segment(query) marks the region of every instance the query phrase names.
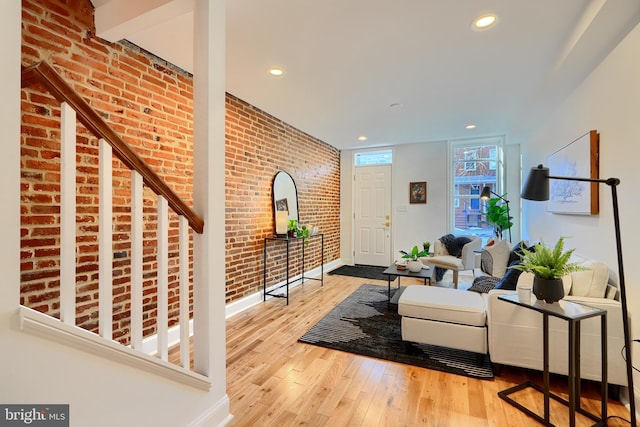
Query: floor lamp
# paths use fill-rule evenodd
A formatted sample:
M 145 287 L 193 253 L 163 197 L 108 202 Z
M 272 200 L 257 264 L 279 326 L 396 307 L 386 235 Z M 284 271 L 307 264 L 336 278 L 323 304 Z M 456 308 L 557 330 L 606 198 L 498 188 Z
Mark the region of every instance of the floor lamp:
M 549 169 L 540 164 L 536 167 L 532 168 L 524 188 L 521 195 L 523 199 L 538 201 L 544 201 L 549 200 L 549 180 L 553 179 L 597 183 L 604 183 L 611 187 L 612 194 L 613 212 L 617 252 L 620 295 L 622 310 L 627 377 L 629 393 L 629 397 L 631 421 L 632 426 L 636 427 L 636 417 L 633 378 L 633 369 L 631 355 L 631 340 L 629 328 L 627 304 L 622 252 L 618 202 L 617 195 L 617 185 L 621 184 L 618 178 L 599 179 L 557 176 L 549 176 Z
M 480 199 L 484 200 L 488 200 L 489 199 L 491 194 L 495 195 L 497 197 L 503 201 L 506 205 L 506 210 L 507 216 L 509 220 L 511 219 L 510 215 L 509 204 L 509 200 L 508 200 L 494 192 L 487 186 L 485 186 L 482 191 L 480 197 Z M 510 226 L 508 230 L 509 232 L 509 240 L 511 243 L 512 239 L 511 232 L 511 228 Z

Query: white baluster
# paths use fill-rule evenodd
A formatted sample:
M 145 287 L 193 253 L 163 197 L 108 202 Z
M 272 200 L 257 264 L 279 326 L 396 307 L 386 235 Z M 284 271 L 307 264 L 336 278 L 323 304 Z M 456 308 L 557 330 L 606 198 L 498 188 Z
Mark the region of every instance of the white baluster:
M 141 174 L 136 171 L 132 171 L 131 182 L 132 201 L 131 212 L 131 309 L 131 344 L 132 348 L 142 350 L 143 325 L 143 230 L 144 226 L 143 211 L 143 178 Z
M 168 204 L 166 199 L 162 196 L 158 196 L 157 263 L 158 267 L 157 276 L 157 324 L 158 346 L 158 353 L 161 359 L 167 361 L 168 359 L 168 224 L 169 220 L 168 215 Z
M 189 315 L 189 226 L 186 217 L 180 215 L 179 220 L 179 254 L 180 266 L 179 270 L 180 280 L 180 299 L 179 303 L 180 309 L 180 358 L 183 368 L 190 369 Z
M 61 103 L 61 139 L 60 190 L 61 194 L 60 209 L 60 318 L 64 323 L 75 325 L 76 267 L 76 112 L 66 103 Z
M 112 277 L 113 273 L 112 216 L 112 175 L 112 147 L 103 139 L 99 139 L 99 146 L 99 334 L 104 338 L 109 340 L 113 339 L 113 307 L 113 289 L 113 282 Z

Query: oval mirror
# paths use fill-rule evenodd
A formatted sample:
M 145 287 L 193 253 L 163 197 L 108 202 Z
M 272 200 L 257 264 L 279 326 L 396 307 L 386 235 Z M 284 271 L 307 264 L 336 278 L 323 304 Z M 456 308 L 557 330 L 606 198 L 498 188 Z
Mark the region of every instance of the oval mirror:
M 284 171 L 280 171 L 274 176 L 272 188 L 273 198 L 274 217 L 277 216 L 276 212 L 288 211 L 288 220 L 296 219 L 295 220 L 299 221 L 297 191 L 295 183 L 291 175 Z

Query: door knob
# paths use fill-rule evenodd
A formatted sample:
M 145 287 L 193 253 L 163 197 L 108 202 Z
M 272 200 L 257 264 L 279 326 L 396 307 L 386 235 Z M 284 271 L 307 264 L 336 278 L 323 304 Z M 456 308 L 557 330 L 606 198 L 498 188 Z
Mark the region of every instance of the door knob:
M 390 223 L 391 222 L 387 221 L 384 223 L 385 227 L 389 227 L 390 225 Z

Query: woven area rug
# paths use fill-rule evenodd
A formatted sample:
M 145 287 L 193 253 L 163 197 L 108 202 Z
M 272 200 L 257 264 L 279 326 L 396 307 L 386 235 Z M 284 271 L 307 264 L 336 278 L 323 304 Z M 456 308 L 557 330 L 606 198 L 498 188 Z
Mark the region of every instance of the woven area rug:
M 489 356 L 484 356 L 479 365 L 476 353 L 429 345 L 402 342 L 400 324 L 401 317 L 397 313 L 397 305 L 393 304 L 389 307 L 387 299 L 387 286 L 365 284 L 355 291 L 315 325 L 299 341 L 324 347 L 382 359 L 480 379 L 493 379 L 493 373 Z M 398 292 L 398 288 L 392 288 L 392 293 Z
M 381 273 L 387 268 L 385 267 L 362 265 L 356 265 L 352 266 L 348 265 L 344 265 L 328 273 L 330 275 L 340 275 L 370 279 L 381 280 L 388 281 L 387 275 Z M 395 280 L 395 276 L 392 275 L 391 280 Z

